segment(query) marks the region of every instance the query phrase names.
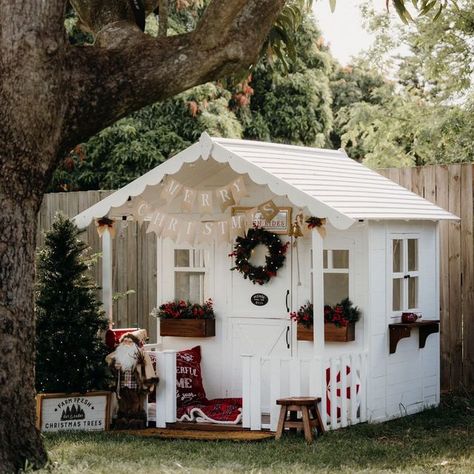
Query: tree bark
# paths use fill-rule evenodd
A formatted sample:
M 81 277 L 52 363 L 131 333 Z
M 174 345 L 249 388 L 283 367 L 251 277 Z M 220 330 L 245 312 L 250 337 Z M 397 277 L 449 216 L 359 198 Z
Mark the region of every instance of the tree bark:
M 34 259 L 36 228 L 36 216 L 40 200 L 30 197 L 20 196 L 13 198 L 0 194 L 1 205 L 0 224 L 0 402 L 0 473 L 15 473 L 27 463 L 39 467 L 46 462 L 46 454 L 39 434 L 35 428 L 34 376 L 35 334 L 33 291 L 34 273 Z
M 73 47 L 68 44 L 64 30 L 64 15 L 66 0 L 0 0 L 0 319 L 0 470 L 1 474 L 19 471 L 27 463 L 40 467 L 46 460 L 46 454 L 35 426 L 34 380 L 35 332 L 33 304 L 34 258 L 36 243 L 36 214 L 53 171 L 66 150 L 132 111 L 204 82 L 217 79 L 246 67 L 255 61 L 260 48 L 285 0 L 212 0 L 195 32 L 183 35 L 155 39 L 143 34 L 137 26 L 127 0 L 71 0 L 79 11 L 81 19 L 96 36 L 95 47 Z M 146 0 L 147 12 L 156 7 L 156 1 Z

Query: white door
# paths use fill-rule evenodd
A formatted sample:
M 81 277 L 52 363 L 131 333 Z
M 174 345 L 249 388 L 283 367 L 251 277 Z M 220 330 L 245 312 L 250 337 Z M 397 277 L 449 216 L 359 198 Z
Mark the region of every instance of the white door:
M 229 350 L 232 358 L 229 389 L 227 396 L 234 397 L 242 397 L 242 354 L 259 355 L 263 357 L 281 357 L 283 358 L 291 356 L 291 327 L 289 319 L 253 318 L 231 318 L 230 329 L 231 336 Z M 269 390 L 269 370 L 263 370 L 262 387 L 262 393 L 266 394 Z M 268 412 L 269 406 L 262 406 L 262 412 Z M 268 368 L 268 363 L 266 360 L 263 365 Z

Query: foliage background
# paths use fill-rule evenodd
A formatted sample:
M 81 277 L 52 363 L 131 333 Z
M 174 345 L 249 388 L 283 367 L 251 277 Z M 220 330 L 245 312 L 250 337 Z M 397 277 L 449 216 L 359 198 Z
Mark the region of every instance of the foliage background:
M 396 167 L 472 161 L 474 157 L 474 96 L 472 84 L 474 64 L 474 4 L 469 0 L 459 0 L 459 11 L 450 3 L 435 22 L 436 9 L 407 26 L 402 23 L 396 14 L 377 14 L 366 1 L 362 7 L 367 26 L 376 36 L 374 47 L 347 67 L 341 67 L 331 55 L 314 19 L 308 15 L 300 18 L 303 0 L 293 0 L 272 32 L 260 59 L 247 77 L 227 78 L 191 89 L 171 99 L 147 107 L 118 122 L 72 150 L 64 159 L 55 174 L 50 191 L 109 189 L 121 187 L 196 141 L 204 130 L 214 136 L 261 140 L 319 147 L 344 148 L 349 156 L 372 167 Z M 205 2 L 171 2 L 168 35 L 192 30 Z M 66 23 L 71 42 L 86 43 L 92 39 L 79 30 L 75 16 L 71 11 Z M 157 20 L 152 16 L 147 19 L 147 33 L 157 35 Z M 402 54 L 397 47 L 402 44 L 406 46 Z

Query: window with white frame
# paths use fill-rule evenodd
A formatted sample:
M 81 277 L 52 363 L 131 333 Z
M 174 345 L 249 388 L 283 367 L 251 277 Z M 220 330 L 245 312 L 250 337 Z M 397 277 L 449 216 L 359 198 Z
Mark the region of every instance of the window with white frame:
M 391 310 L 394 317 L 399 316 L 402 312 L 409 311 L 417 311 L 419 308 L 419 237 L 416 235 L 395 235 L 390 239 L 391 251 L 391 291 L 392 295 L 391 302 Z
M 340 302 L 345 298 L 349 297 L 349 278 L 350 270 L 349 266 L 350 258 L 350 253 L 348 249 L 324 249 L 323 254 L 324 304 L 332 306 Z M 312 257 L 311 258 L 311 300 L 313 300 L 313 292 Z
M 182 248 L 178 248 L 174 250 L 174 298 L 180 300 L 188 300 L 194 303 L 203 303 L 205 298 L 206 288 L 206 251 L 202 249 Z
M 333 306 L 345 298 L 349 297 L 349 249 L 332 249 L 323 251 L 323 263 L 324 285 L 324 304 Z

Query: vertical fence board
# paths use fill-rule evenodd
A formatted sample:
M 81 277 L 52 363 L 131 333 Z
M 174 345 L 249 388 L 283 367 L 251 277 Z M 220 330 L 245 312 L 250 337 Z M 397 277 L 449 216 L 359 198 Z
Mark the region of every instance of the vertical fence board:
M 461 231 L 462 287 L 463 342 L 463 383 L 465 387 L 474 387 L 474 274 L 474 251 L 473 228 L 474 224 L 473 219 L 473 173 L 471 164 L 463 164 L 461 171 Z
M 463 324 L 462 317 L 461 292 L 461 226 L 459 221 L 451 221 L 448 225 L 449 251 L 449 340 L 448 344 L 450 349 L 451 358 L 450 377 L 450 386 L 454 388 L 462 379 L 462 330 Z M 460 216 L 461 212 L 461 165 L 456 164 L 448 167 L 449 178 L 448 187 L 448 191 L 449 197 L 448 201 L 449 209 L 453 214 Z
M 450 337 L 449 344 L 451 356 L 450 381 L 450 386 L 455 387 L 462 378 L 462 330 L 463 324 L 462 317 L 461 290 L 461 225 L 459 221 L 451 221 L 448 225 L 449 247 L 449 329 Z M 449 211 L 458 216 L 461 214 L 461 165 L 452 165 L 448 167 L 449 177 L 448 190 L 449 198 Z
M 449 349 L 450 340 L 451 342 L 449 319 L 449 253 L 449 224 L 441 221 L 440 226 L 440 316 L 441 322 L 440 329 L 441 351 L 441 380 L 442 386 L 450 387 L 452 359 Z M 438 166 L 435 171 L 436 187 L 436 204 L 445 209 L 449 208 L 449 196 L 448 192 L 449 180 L 449 174 L 447 166 Z

